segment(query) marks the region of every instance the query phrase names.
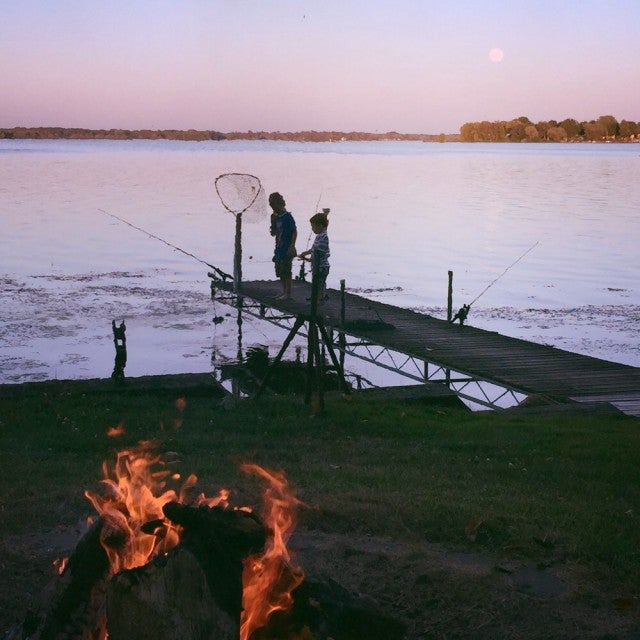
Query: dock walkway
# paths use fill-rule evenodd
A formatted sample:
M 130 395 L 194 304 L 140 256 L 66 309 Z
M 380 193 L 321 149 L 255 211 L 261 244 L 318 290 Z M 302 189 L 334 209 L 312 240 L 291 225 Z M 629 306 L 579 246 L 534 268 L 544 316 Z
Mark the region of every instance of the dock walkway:
M 551 403 L 584 402 L 609 403 L 627 414 L 640 416 L 640 368 L 573 353 L 550 346 L 538 344 L 465 325 L 453 324 L 424 314 L 382 303 L 349 293 L 344 293 L 344 324 L 341 325 L 342 293 L 330 288 L 329 299 L 321 304 L 319 313 L 325 325 L 372 344 L 379 345 L 422 361 L 484 380 L 529 396 L 535 396 Z M 292 300 L 276 300 L 280 283 L 272 281 L 251 281 L 242 283 L 241 295 L 258 303 L 264 311 L 268 309 L 293 316 L 308 316 L 310 312 L 310 283 L 294 282 Z M 230 282 L 219 288 L 231 291 Z

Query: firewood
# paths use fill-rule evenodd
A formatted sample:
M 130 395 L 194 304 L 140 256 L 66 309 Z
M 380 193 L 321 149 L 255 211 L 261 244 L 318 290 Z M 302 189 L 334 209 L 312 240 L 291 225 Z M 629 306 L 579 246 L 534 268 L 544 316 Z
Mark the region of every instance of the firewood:
M 239 611 L 233 616 L 221 608 L 209 588 L 207 579 L 199 561 L 189 550 L 179 546 L 165 556 L 159 557 L 144 566 L 121 572 L 112 578 L 107 588 L 107 626 L 110 640 L 238 640 Z
M 203 507 L 195 508 L 174 502 L 166 505 L 163 510 L 167 518 L 184 528 L 181 540 L 181 546 L 191 551 L 198 560 L 205 573 L 210 590 L 220 607 L 234 617 L 239 616 L 242 605 L 242 561 L 246 556 L 261 551 L 264 546 L 266 535 L 264 527 L 252 513 L 218 507 L 213 508 Z
M 109 571 L 109 561 L 107 555 L 100 542 L 103 520 L 98 518 L 79 541 L 62 576 L 56 578 L 49 588 L 51 592 L 43 600 L 43 607 L 47 607 L 42 616 L 42 623 L 38 632 L 32 636 L 44 640 L 59 640 L 89 638 L 91 633 L 103 623 L 104 590 Z
M 277 612 L 271 616 L 266 627 L 256 631 L 251 640 L 280 640 L 284 638 L 331 638 L 338 640 L 404 640 L 406 633 L 406 626 L 398 620 L 381 612 L 378 603 L 369 597 L 350 592 L 333 580 L 329 579 L 315 579 L 307 577 L 293 593 L 293 605 L 291 610 L 286 612 Z

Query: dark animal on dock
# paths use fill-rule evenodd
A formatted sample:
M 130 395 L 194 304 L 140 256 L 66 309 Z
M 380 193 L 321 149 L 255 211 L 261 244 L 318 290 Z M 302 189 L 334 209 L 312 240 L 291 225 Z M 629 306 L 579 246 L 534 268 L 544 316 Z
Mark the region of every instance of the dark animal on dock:
M 458 319 L 462 327 L 467 318 L 468 314 L 470 310 L 470 304 L 464 304 L 453 317 L 450 322 L 452 325 Z
M 115 320 L 112 320 L 112 328 L 114 344 L 116 352 L 114 367 L 111 378 L 118 382 L 122 382 L 124 379 L 124 371 L 127 360 L 126 337 L 126 327 L 124 319 L 119 326 L 116 326 Z

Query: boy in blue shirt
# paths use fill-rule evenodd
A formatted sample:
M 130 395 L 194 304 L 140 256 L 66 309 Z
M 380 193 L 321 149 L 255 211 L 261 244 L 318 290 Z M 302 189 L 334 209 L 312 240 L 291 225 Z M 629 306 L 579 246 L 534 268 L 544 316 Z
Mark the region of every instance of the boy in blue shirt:
M 275 298 L 281 300 L 291 299 L 292 271 L 292 261 L 296 254 L 295 244 L 297 237 L 297 228 L 292 214 L 286 210 L 286 202 L 281 194 L 274 192 L 269 195 L 269 204 L 273 211 L 271 218 L 270 232 L 275 238 L 274 262 L 276 276 L 281 280 L 282 292 Z

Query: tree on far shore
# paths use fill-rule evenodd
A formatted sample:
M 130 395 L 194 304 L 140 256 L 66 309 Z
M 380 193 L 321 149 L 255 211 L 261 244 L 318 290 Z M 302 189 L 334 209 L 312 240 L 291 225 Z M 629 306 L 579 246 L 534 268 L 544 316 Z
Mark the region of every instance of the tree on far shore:
M 569 118 L 561 121 L 551 120 L 534 123 L 525 116 L 521 116 L 512 120 L 490 122 L 486 121 L 464 123 L 460 129 L 460 141 L 465 142 L 540 142 L 547 141 L 551 142 L 580 141 L 640 141 L 640 123 L 624 120 L 619 123 L 613 115 L 604 115 L 594 120 L 582 122 Z

